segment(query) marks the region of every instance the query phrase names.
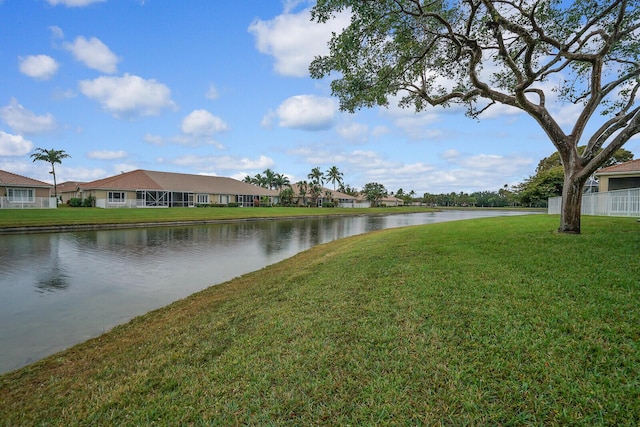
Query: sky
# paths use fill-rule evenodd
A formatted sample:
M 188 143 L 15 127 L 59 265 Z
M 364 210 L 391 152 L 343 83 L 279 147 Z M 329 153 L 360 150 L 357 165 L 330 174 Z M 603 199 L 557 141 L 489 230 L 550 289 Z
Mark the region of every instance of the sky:
M 330 77 L 322 80 L 311 79 L 307 68 L 314 56 L 328 53 L 327 40 L 349 22 L 345 13 L 325 25 L 310 22 L 311 1 L 297 0 L 0 0 L 0 169 L 52 183 L 49 163 L 31 161 L 34 148 L 63 150 L 71 156 L 55 167 L 57 181 L 90 181 L 137 169 L 243 178 L 269 169 L 288 176 L 292 183 L 305 179 L 314 166 L 324 171 L 335 165 L 343 174 L 345 184 L 360 189 L 368 182 L 382 183 L 389 192 L 435 193 L 492 191 L 521 182 L 534 173 L 538 161 L 556 151 L 537 124 L 525 114 L 503 108 L 490 109 L 477 120 L 466 118 L 459 109 L 434 108 L 419 114 L 396 106 L 360 110 L 353 114 L 339 111 L 338 100 L 331 96 Z M 624 148 L 640 154 L 640 139 L 631 139 Z M 568 123 L 575 111 L 565 106 L 557 114 Z

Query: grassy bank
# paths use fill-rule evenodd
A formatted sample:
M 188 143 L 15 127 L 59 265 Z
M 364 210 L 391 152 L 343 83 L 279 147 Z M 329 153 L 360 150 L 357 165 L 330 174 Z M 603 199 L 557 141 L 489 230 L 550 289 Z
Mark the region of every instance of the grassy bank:
M 640 226 L 634 219 L 584 217 L 582 236 L 556 234 L 558 217 L 537 215 L 473 220 L 375 232 L 319 246 L 277 264 L 204 291 L 123 325 L 104 335 L 25 368 L 0 377 L 0 422 L 6 425 L 374 425 L 378 424 L 521 425 L 637 425 L 640 421 Z
M 57 209 L 50 209 L 0 210 L 0 231 L 4 228 L 15 227 L 93 225 L 177 222 L 182 221 L 200 221 L 233 220 L 257 218 L 272 218 L 335 215 L 366 215 L 400 213 L 423 212 L 430 209 L 417 207 L 365 208 L 297 208 L 288 207 L 230 208 L 215 208 L 119 209 L 78 208 L 61 207 Z

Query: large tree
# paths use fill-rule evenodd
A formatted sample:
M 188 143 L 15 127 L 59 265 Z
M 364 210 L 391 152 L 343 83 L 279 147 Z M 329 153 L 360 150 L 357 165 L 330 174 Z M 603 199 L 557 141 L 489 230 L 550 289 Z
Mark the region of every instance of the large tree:
M 381 199 L 387 196 L 387 191 L 383 185 L 375 182 L 365 184 L 363 188 L 362 193 L 366 199 L 366 200 L 370 202 L 371 207 L 377 207 Z
M 62 159 L 71 157 L 63 150 L 57 150 L 53 149 L 53 148 L 49 150 L 40 148 L 36 148 L 34 153 L 30 155 L 34 162 L 37 161 L 44 161 L 51 164 L 52 169 L 49 173 L 53 175 L 54 185 L 54 195 L 57 200 L 57 184 L 56 179 L 55 164 L 61 164 Z
M 339 170 L 337 166 L 333 166 L 325 172 L 325 176 L 328 182 L 332 182 L 334 191 L 336 190 L 336 183 L 341 186 L 343 179 L 343 173 Z
M 640 70 L 639 50 L 640 0 L 595 2 L 590 0 L 563 1 L 557 0 L 468 0 L 464 1 L 422 0 L 318 0 L 312 12 L 312 18 L 321 23 L 332 19 L 337 12 L 348 10 L 351 14 L 351 24 L 331 38 L 329 55 L 315 58 L 309 69 L 313 78 L 322 78 L 337 70 L 340 76 L 331 83 L 332 93 L 339 98 L 341 109 L 352 112 L 363 107 L 388 106 L 391 98 L 399 97 L 399 105 L 421 111 L 431 106 L 463 106 L 468 116 L 475 118 L 496 104 L 503 104 L 523 111 L 533 118 L 547 135 L 559 153 L 564 169 L 563 202 L 559 232 L 579 233 L 582 191 L 587 178 L 628 140 L 640 131 L 640 108 L 636 103 Z M 564 128 L 560 124 L 569 118 L 557 112 L 560 103 L 579 105 L 579 111 L 571 126 Z M 587 146 L 582 154 L 577 151 L 578 144 Z
M 311 170 L 311 171 L 307 176 L 307 177 L 311 182 L 312 183 L 321 186 L 324 184 L 325 177 L 323 172 L 321 171 L 320 167 L 316 167 Z

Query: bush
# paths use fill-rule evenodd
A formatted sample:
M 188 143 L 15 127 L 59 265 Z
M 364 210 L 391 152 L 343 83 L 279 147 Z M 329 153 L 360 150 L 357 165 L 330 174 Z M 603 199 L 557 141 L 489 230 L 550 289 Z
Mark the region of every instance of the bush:
M 67 205 L 71 207 L 94 207 L 95 201 L 95 197 L 91 196 L 88 197 L 83 199 L 81 198 L 71 198 L 67 201 Z
M 82 207 L 82 199 L 80 198 L 71 198 L 68 203 L 70 207 Z
M 83 199 L 82 204 L 83 207 L 94 207 L 95 197 L 91 196 L 86 197 L 88 198 Z
M 239 207 L 239 204 L 237 203 L 230 203 L 226 206 L 231 207 Z

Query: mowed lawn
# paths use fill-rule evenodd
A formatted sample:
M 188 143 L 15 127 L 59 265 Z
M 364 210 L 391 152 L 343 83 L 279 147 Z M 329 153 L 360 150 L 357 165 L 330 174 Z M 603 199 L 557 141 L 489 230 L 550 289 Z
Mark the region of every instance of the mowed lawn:
M 3 228 L 20 227 L 91 225 L 99 226 L 144 223 L 199 222 L 229 220 L 315 216 L 338 215 L 366 215 L 423 212 L 434 210 L 429 208 L 417 207 L 360 208 L 325 208 L 271 207 L 241 208 L 237 207 L 193 208 L 161 208 L 129 209 L 71 208 L 62 206 L 57 209 L 48 209 L 0 210 L 0 232 Z
M 0 424 L 8 425 L 437 425 L 639 425 L 640 416 L 640 223 L 630 218 L 583 217 L 583 235 L 557 234 L 558 216 L 536 215 L 463 221 L 373 232 L 318 246 L 282 262 L 206 290 L 134 320 L 99 337 L 0 378 Z

